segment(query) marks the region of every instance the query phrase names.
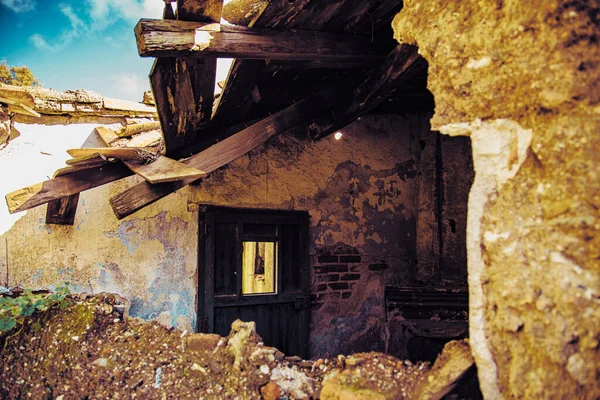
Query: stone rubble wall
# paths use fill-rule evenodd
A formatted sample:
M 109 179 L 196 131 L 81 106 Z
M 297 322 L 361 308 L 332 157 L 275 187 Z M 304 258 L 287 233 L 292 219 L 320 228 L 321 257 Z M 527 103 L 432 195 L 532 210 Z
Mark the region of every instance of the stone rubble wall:
M 408 0 L 392 24 L 399 42 L 419 45 L 419 51 L 429 62 L 428 88 L 434 94 L 436 109 L 432 122 L 433 128 L 450 135 L 471 136 L 476 177 L 470 196 L 467 238 L 470 303 L 471 345 L 477 365 L 482 392 L 486 398 L 597 398 L 600 394 L 600 262 L 600 162 L 600 88 L 599 1 L 538 0 L 527 2 L 517 0 L 479 1 L 425 1 Z

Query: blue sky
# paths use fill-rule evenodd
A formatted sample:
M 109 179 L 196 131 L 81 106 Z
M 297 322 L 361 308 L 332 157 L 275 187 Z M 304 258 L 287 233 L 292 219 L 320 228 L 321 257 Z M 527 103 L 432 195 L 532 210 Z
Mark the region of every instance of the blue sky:
M 82 88 L 99 92 L 104 96 L 141 102 L 143 91 L 149 89 L 148 75 L 154 59 L 148 58 L 143 59 L 138 56 L 133 29 L 140 18 L 161 18 L 164 2 L 159 0 L 0 0 L 0 61 L 5 59 L 9 66 L 22 65 L 28 66 L 45 87 L 61 91 Z M 219 72 L 218 81 L 223 79 L 223 71 Z

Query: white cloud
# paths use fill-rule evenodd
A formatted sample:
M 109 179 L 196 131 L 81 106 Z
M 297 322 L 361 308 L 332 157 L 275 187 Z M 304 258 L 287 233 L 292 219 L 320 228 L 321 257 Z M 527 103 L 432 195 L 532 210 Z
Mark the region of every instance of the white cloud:
M 104 30 L 119 19 L 124 20 L 133 24 L 142 18 L 162 18 L 164 3 L 157 0 L 134 0 L 130 1 L 118 0 L 85 0 L 86 5 L 83 7 L 91 24 L 87 27 L 83 20 L 78 16 L 69 4 L 59 4 L 59 8 L 62 13 L 69 21 L 70 27 L 66 29 L 55 39 L 50 40 L 37 33 L 30 36 L 31 43 L 39 50 L 53 52 L 57 52 L 65 48 L 84 32 L 99 32 Z M 4 4 L 10 7 L 26 4 L 33 6 L 36 0 L 0 0 Z
M 35 8 L 36 4 L 36 0 L 0 0 L 0 4 L 5 6 L 18 13 L 31 11 Z
M 164 2 L 156 0 L 135 0 L 131 1 L 115 0 L 86 0 L 88 6 L 91 19 L 94 25 L 97 29 L 101 30 L 107 27 L 118 19 L 122 19 L 129 22 L 134 23 L 143 18 L 161 18 L 163 12 Z
M 70 28 L 63 30 L 57 39 L 53 40 L 54 44 L 51 44 L 41 35 L 37 33 L 30 36 L 30 40 L 36 48 L 43 51 L 58 52 L 66 47 L 86 29 L 85 25 L 81 19 L 77 16 L 70 5 L 63 4 L 59 4 L 60 11 L 66 16 L 70 23 Z
M 118 98 L 134 101 L 141 101 L 144 91 L 149 90 L 150 88 L 147 76 L 142 76 L 131 73 L 123 73 L 115 76 L 113 80 L 113 88 L 116 93 L 118 93 Z

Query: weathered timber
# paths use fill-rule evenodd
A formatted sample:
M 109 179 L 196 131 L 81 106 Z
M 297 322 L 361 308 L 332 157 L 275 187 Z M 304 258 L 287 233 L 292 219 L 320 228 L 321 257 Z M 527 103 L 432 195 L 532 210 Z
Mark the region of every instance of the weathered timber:
M 270 138 L 296 125 L 304 120 L 314 118 L 329 108 L 348 93 L 343 90 L 348 86 L 348 82 L 344 81 L 322 90 L 291 106 L 262 120 L 195 155 L 183 162 L 188 165 L 203 171 L 209 173 L 243 155 L 264 143 Z M 193 178 L 165 184 L 152 185 L 142 182 L 111 198 L 110 202 L 117 217 L 121 219 L 194 181 Z
M 383 59 L 383 55 L 378 52 L 367 37 L 354 35 L 343 35 L 299 30 L 280 32 L 263 29 L 214 24 L 166 20 L 141 19 L 135 29 L 139 54 L 143 57 L 203 57 L 207 56 L 292 61 L 330 62 L 330 67 L 337 66 L 344 67 L 344 62 L 366 66 L 379 65 Z
M 131 171 L 121 164 L 110 164 L 71 173 L 30 186 L 10 193 L 6 195 L 6 201 L 10 213 L 28 210 L 34 207 L 93 188 L 109 183 L 128 176 L 132 175 Z
M 150 81 L 158 112 L 166 147 L 167 156 L 171 152 L 194 140 L 198 130 L 202 129 L 209 121 L 211 116 L 214 97 L 214 87 L 216 76 L 216 58 L 192 59 L 182 59 L 170 58 L 156 60 L 150 74 Z M 209 22 L 220 22 L 222 6 L 222 0 L 178 0 L 178 19 L 183 20 Z
M 45 221 L 48 224 L 73 225 L 75 219 L 79 198 L 79 193 L 77 193 L 72 195 L 48 202 Z
M 79 157 L 95 155 L 101 155 L 105 157 L 116 158 L 128 161 L 137 161 L 141 162 L 155 159 L 157 155 L 153 148 L 146 147 L 144 148 L 129 148 L 125 147 L 119 148 L 112 148 L 109 147 L 105 148 L 92 148 L 68 149 L 67 153 L 73 157 Z
M 186 21 L 209 22 L 220 22 L 223 6 L 223 0 L 177 0 L 177 19 Z
M 107 162 L 107 158 L 97 153 L 93 153 L 91 154 L 85 155 L 66 160 L 65 163 L 69 166 L 77 167 L 92 166 L 97 166 L 105 164 Z
M 192 141 L 195 137 L 198 130 L 209 121 L 212 110 L 212 105 L 214 86 L 214 74 L 210 74 L 214 65 L 216 70 L 216 59 L 200 59 L 190 60 L 171 58 L 156 59 L 150 75 L 150 80 L 158 111 L 165 142 L 167 153 L 180 147 Z M 194 67 L 194 76 L 206 73 L 206 79 L 200 88 L 194 88 L 190 74 L 190 66 Z M 205 87 L 211 86 L 210 94 L 202 97 L 202 93 L 209 93 Z M 194 79 L 195 83 L 202 81 Z M 203 100 L 196 103 L 196 99 Z
M 128 139 L 130 140 L 123 139 L 113 142 L 114 146 L 110 147 L 130 147 L 134 148 L 139 147 L 151 147 L 156 148 L 156 150 L 162 153 L 164 149 L 164 141 L 160 130 L 156 130 L 152 131 L 143 132 L 132 137 Z M 124 141 L 123 145 L 119 144 Z
M 169 182 L 179 181 L 183 179 L 198 179 L 206 174 L 202 171 L 165 156 L 160 156 L 154 161 L 147 164 L 141 164 L 133 162 L 124 162 L 127 167 L 150 183 L 155 184 Z
M 104 164 L 108 163 L 108 161 L 106 161 L 101 164 L 92 165 L 94 164 L 86 165 L 74 165 L 76 166 L 69 165 L 65 167 L 61 168 L 55 171 L 52 177 L 53 178 L 54 178 L 71 173 L 83 170 L 97 167 Z
M 203 172 L 167 157 L 160 155 L 157 159 L 150 163 L 144 164 L 132 161 L 123 160 L 123 163 L 131 170 L 152 184 L 175 181 L 187 178 L 198 178 L 204 175 Z M 151 131 L 139 134 L 128 142 L 124 144 L 124 147 L 134 146 L 136 144 L 150 144 L 163 142 L 159 131 Z M 123 148 L 116 144 L 124 139 L 115 142 L 114 137 L 116 136 L 114 131 L 105 127 L 97 127 L 96 131 L 102 140 L 110 146 L 117 148 Z
M 120 137 L 127 137 L 144 132 L 155 130 L 160 128 L 160 122 L 155 121 L 153 122 L 147 122 L 128 125 L 123 126 L 120 130 L 115 131 L 115 134 Z

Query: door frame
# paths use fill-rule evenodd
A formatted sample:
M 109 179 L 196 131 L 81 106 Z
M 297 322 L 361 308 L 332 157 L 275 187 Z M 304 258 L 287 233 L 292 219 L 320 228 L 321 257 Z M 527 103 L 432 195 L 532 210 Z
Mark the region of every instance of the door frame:
M 197 332 L 214 333 L 214 311 L 215 307 L 214 286 L 215 250 L 214 235 L 215 223 L 237 223 L 235 238 L 236 264 L 241 267 L 241 247 L 242 239 L 241 224 L 249 223 L 276 224 L 280 226 L 284 224 L 299 225 L 300 249 L 299 256 L 300 276 L 300 291 L 286 293 L 282 292 L 283 267 L 281 243 L 278 243 L 277 258 L 277 283 L 278 293 L 274 295 L 252 295 L 242 296 L 241 291 L 241 274 L 237 274 L 237 294 L 231 297 L 231 306 L 264 304 L 295 303 L 295 308 L 299 314 L 299 322 L 301 327 L 299 340 L 304 348 L 300 349 L 303 356 L 308 356 L 309 329 L 310 323 L 310 278 L 309 255 L 309 216 L 308 211 L 246 208 L 229 207 L 206 205 L 199 208 L 198 231 Z M 229 300 L 220 296 L 219 301 L 219 307 L 228 307 L 225 303 Z M 278 241 L 281 241 L 281 232 L 278 232 Z

